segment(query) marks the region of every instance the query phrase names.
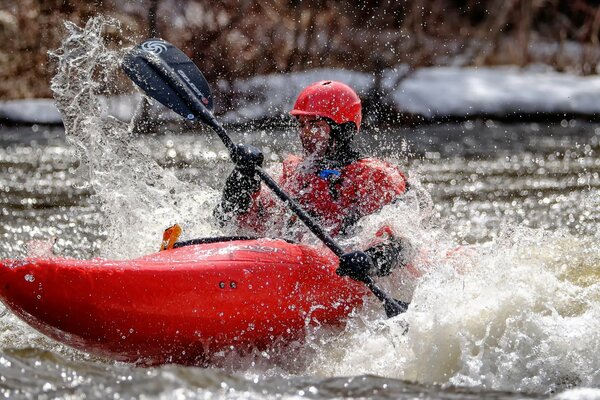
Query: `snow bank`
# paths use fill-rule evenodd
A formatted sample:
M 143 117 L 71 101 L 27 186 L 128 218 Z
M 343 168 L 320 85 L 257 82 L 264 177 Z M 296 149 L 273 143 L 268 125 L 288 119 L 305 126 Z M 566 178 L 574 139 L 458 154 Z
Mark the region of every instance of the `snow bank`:
M 568 114 L 591 115 L 600 114 L 600 76 L 583 77 L 551 71 L 546 68 L 522 69 L 515 67 L 477 68 L 438 67 L 420 69 L 402 79 L 406 73 L 405 65 L 383 71 L 381 83 L 385 103 L 393 105 L 397 113 L 414 114 L 429 119 L 444 117 L 474 117 L 479 116 L 502 117 L 512 114 Z M 285 116 L 291 108 L 298 93 L 309 84 L 319 80 L 338 80 L 349 84 L 364 98 L 375 86 L 375 77 L 371 74 L 339 69 L 316 69 L 308 71 L 286 74 L 270 74 L 234 82 L 230 85 L 219 81 L 220 92 L 231 93 L 232 105 L 229 110 L 222 110 L 220 120 L 226 123 L 243 123 L 261 119 L 276 119 Z M 61 122 L 60 116 L 51 99 L 37 99 L 0 102 L 0 119 L 21 123 L 55 124 Z M 139 102 L 139 94 L 105 99 L 101 99 L 105 113 L 123 120 L 130 120 Z M 160 118 L 173 119 L 174 114 L 162 112 Z M 154 106 L 155 112 L 160 113 L 161 108 Z
M 16 123 L 47 124 L 58 124 L 62 123 L 61 117 L 52 99 L 31 99 L 29 100 L 17 100 L 0 102 L 0 120 L 9 121 Z
M 436 67 L 419 69 L 404 79 L 406 67 L 400 66 L 383 72 L 381 84 L 385 102 L 394 106 L 396 112 L 419 115 L 427 119 L 446 117 L 492 116 L 501 117 L 512 114 L 600 114 L 600 76 L 584 77 L 545 70 L 523 69 L 515 67 L 476 68 Z M 318 69 L 304 72 L 286 75 L 268 75 L 235 82 L 231 89 L 236 95 L 233 109 L 222 116 L 226 122 L 240 122 L 263 118 L 276 118 L 287 113 L 292 107 L 297 94 L 310 83 L 320 80 L 339 80 L 352 86 L 363 99 L 375 86 L 375 77 L 369 74 L 344 70 Z
M 523 70 L 516 67 L 480 68 L 462 68 L 435 67 L 417 70 L 410 78 L 404 81 L 396 88 L 392 88 L 391 95 L 397 110 L 421 115 L 427 118 L 450 116 L 491 115 L 500 116 L 516 113 L 566 113 L 589 114 L 600 113 L 600 76 L 584 77 L 548 71 Z
M 5 121 L 13 123 L 34 124 L 62 124 L 62 117 L 53 99 L 29 99 L 25 100 L 17 100 L 0 102 L 0 121 Z M 133 94 L 109 97 L 99 96 L 98 100 L 101 110 L 101 114 L 104 118 L 109 115 L 124 121 L 129 121 L 135 113 L 141 100 L 140 92 Z M 158 118 L 165 120 L 174 120 L 178 118 L 176 114 L 162 106 L 157 101 L 152 101 L 150 112 Z

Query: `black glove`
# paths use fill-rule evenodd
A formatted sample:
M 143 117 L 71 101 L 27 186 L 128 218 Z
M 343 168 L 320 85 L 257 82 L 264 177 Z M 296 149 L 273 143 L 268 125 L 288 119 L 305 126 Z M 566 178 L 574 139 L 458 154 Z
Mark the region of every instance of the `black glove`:
M 255 172 L 255 167 L 262 167 L 263 162 L 264 158 L 262 151 L 256 147 L 249 145 L 245 145 L 241 144 L 236 146 L 234 151 L 231 156 L 232 160 L 236 163 L 236 169 L 238 169 L 249 175 Z
M 364 252 L 358 251 L 347 253 L 339 257 L 339 265 L 335 273 L 340 276 L 347 276 L 354 280 L 367 283 L 370 278 L 370 271 L 374 268 L 372 260 L 369 255 Z
M 391 239 L 373 246 L 363 251 L 370 256 L 373 262 L 373 267 L 367 274 L 371 276 L 388 276 L 395 268 L 404 268 L 410 263 L 414 256 L 414 248 L 406 239 L 400 238 L 393 238 Z
M 222 194 L 221 202 L 214 212 L 215 217 L 223 224 L 230 220 L 235 215 L 243 214 L 248 211 L 251 205 L 252 195 L 259 190 L 261 181 L 259 176 L 256 171 L 256 167 L 262 167 L 264 157 L 260 149 L 250 145 L 237 145 L 233 154 L 232 158 L 236 166 L 227 179 Z

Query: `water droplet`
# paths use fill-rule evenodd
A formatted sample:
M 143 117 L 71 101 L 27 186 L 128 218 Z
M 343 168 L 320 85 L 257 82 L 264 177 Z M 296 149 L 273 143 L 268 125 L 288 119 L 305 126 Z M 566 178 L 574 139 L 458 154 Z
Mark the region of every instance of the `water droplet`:
M 24 277 L 24 279 L 28 282 L 33 282 L 35 281 L 35 277 L 31 274 L 26 274 Z

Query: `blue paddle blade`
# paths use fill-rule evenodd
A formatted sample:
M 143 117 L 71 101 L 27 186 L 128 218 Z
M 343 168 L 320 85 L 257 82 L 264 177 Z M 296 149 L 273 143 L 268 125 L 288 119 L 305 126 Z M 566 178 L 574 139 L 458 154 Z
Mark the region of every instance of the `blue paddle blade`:
M 180 50 L 168 42 L 161 39 L 154 38 L 145 41 L 126 54 L 122 63 L 122 68 L 133 81 L 150 96 L 177 113 L 190 120 L 204 117 L 190 104 L 189 97 L 183 93 L 191 93 L 211 114 L 213 109 L 213 97 L 207 81 L 195 64 Z M 185 85 L 188 90 L 181 91 L 180 84 Z M 165 79 L 174 74 L 175 78 Z

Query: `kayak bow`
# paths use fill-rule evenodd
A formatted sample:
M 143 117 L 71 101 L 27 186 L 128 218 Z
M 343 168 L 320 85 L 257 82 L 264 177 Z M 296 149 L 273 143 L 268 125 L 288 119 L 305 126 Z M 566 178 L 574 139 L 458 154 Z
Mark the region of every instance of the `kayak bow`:
M 341 322 L 362 300 L 367 291 L 363 284 L 336 275 L 337 259 L 326 250 L 276 239 L 254 239 L 198 244 L 160 252 L 132 260 L 113 261 L 104 259 L 78 260 L 57 258 L 47 259 L 5 260 L 0 262 L 0 299 L 17 315 L 40 332 L 62 343 L 102 357 L 144 365 L 171 363 L 201 365 L 209 362 L 211 355 L 224 349 L 248 350 L 254 348 L 267 348 L 280 339 L 293 340 L 302 337 L 309 324 L 335 324 Z

